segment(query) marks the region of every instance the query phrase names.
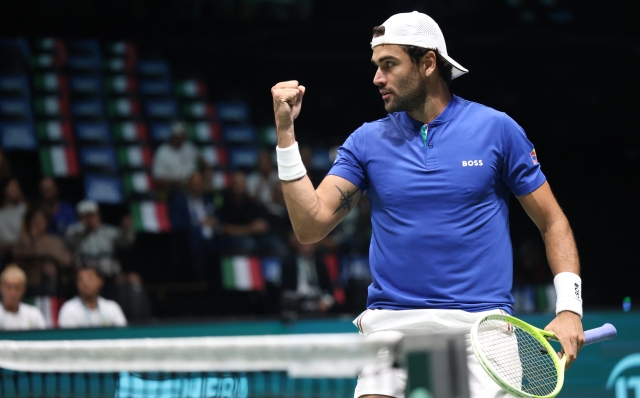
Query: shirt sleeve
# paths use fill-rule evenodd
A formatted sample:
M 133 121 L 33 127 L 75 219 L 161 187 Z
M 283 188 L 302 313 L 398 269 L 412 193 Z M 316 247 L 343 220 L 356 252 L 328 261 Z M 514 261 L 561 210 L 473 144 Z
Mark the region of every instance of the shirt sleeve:
M 111 320 L 113 326 L 125 326 L 127 325 L 127 321 L 125 316 L 121 308 L 116 302 L 112 302 L 112 307 L 110 316 Z
M 167 173 L 165 172 L 166 166 L 165 156 L 164 152 L 164 146 L 160 146 L 156 151 L 153 161 L 152 173 L 153 177 L 158 178 L 164 178 Z
M 46 322 L 42 313 L 38 308 L 34 308 L 32 322 L 33 320 L 33 329 L 45 329 L 46 327 Z
M 505 114 L 503 121 L 503 158 L 502 179 L 514 195 L 521 196 L 531 193 L 543 184 L 547 180 L 541 169 L 534 146 L 527 137 L 523 129 L 511 118 Z
M 349 136 L 343 145 L 339 149 L 335 160 L 328 174 L 341 177 L 349 181 L 358 187 L 363 192 L 368 188 L 368 181 L 365 170 L 363 166 L 364 162 L 363 153 L 364 148 L 362 140 L 364 134 L 361 133 L 362 127 Z
M 77 327 L 77 323 L 74 318 L 73 311 L 72 307 L 70 302 L 63 305 L 60 311 L 58 319 L 58 324 L 60 328 L 73 328 Z

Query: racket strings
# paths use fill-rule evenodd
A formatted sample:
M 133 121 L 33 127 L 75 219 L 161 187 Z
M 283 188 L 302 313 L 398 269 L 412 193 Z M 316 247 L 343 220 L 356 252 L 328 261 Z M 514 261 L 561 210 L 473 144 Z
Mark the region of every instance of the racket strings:
M 532 395 L 541 396 L 549 395 L 554 391 L 558 381 L 558 373 L 551 355 L 556 355 L 555 352 L 548 353 L 543 345 L 534 337 L 524 330 L 513 326 L 504 320 L 487 319 L 478 326 L 478 347 L 488 362 L 487 365 L 506 382 L 513 387 Z

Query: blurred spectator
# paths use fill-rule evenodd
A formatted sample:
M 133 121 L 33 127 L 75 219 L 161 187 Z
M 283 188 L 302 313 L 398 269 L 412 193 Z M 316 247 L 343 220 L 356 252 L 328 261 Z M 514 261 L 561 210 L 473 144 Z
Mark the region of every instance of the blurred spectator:
M 121 266 L 116 256 L 116 250 L 127 248 L 135 242 L 135 233 L 129 216 L 123 216 L 120 228 L 102 224 L 97 203 L 89 200 L 85 200 L 77 204 L 76 209 L 81 221 L 72 225 L 67 229 L 66 238 L 68 244 L 74 250 L 77 262 L 83 266 L 95 268 L 106 278 L 105 295 L 111 298 L 115 296 L 115 278 L 121 271 Z
M 48 219 L 47 232 L 64 237 L 67 228 L 71 225 L 77 222 L 77 218 L 76 213 L 72 206 L 68 203 L 59 199 L 59 193 L 57 185 L 54 179 L 50 177 L 45 177 L 40 182 L 40 191 L 43 209 Z
M 194 172 L 189 179 L 186 193 L 175 195 L 170 204 L 170 213 L 172 229 L 175 237 L 172 241 L 174 256 L 174 263 L 180 262 L 182 249 L 188 247 L 190 253 L 191 263 L 199 280 L 205 280 L 205 262 L 212 257 L 215 250 L 215 235 L 220 232 L 221 228 L 216 217 L 213 199 L 212 195 L 204 193 L 204 185 L 202 172 Z
M 172 127 L 171 137 L 168 142 L 164 143 L 156 150 L 153 163 L 153 176 L 155 180 L 156 187 L 171 192 L 183 189 L 189 177 L 196 171 L 198 166 L 205 166 L 199 154 L 197 149 L 192 143 L 187 140 L 187 136 L 185 124 L 181 122 L 175 122 Z
M 270 229 L 270 233 L 279 237 L 282 242 L 286 242 L 292 229 L 282 189 L 282 185 L 279 183 L 272 188 L 272 197 L 271 204 L 267 209 L 266 216 Z
M 264 209 L 248 196 L 245 174 L 240 171 L 235 171 L 232 176 L 231 187 L 224 197 L 220 215 L 224 230 L 224 242 L 221 246 L 227 252 L 231 254 L 281 254 L 286 250 L 281 240 L 275 235 L 268 235 L 269 226 L 265 216 Z
M 27 209 L 27 205 L 17 178 L 11 178 L 4 189 L 4 196 L 0 213 L 0 252 L 5 252 L 13 246 L 17 242 L 21 232 L 23 223 L 23 217 Z
M 58 321 L 61 328 L 96 327 L 123 326 L 127 326 L 127 321 L 121 308 L 116 302 L 104 298 L 99 295 L 104 283 L 103 277 L 96 268 L 82 268 L 77 271 L 76 281 L 77 285 L 78 295 L 65 303 L 60 310 Z
M 317 244 L 301 244 L 293 232 L 289 235 L 289 243 L 292 250 L 290 255 L 283 261 L 282 276 L 282 305 L 283 311 L 306 312 L 328 312 L 334 304 L 333 293 L 333 287 L 327 271 L 327 267 Z
M 281 184 L 279 179 L 277 170 L 274 167 L 270 151 L 263 150 L 259 152 L 258 159 L 257 170 L 247 176 L 247 191 L 250 196 L 255 199 L 269 211 L 271 206 L 273 205 L 273 191 L 274 187 Z
M 325 177 L 327 173 L 314 167 L 313 162 L 313 151 L 311 147 L 306 145 L 300 146 L 300 153 L 302 161 L 307 171 L 307 174 L 313 185 L 316 189 Z
M 28 276 L 30 295 L 57 295 L 58 270 L 68 268 L 71 263 L 72 254 L 60 237 L 47 233 L 47 221 L 44 211 L 40 209 L 30 209 L 24 216 L 24 229 L 17 244 L 14 246 L 13 253 L 15 261 L 25 269 Z
M 4 187 L 7 183 L 12 177 L 12 175 L 8 159 L 6 157 L 2 151 L 1 149 L 0 151 L 0 186 Z
M 20 302 L 26 290 L 27 278 L 23 270 L 15 264 L 9 264 L 0 275 L 0 292 L 2 296 L 2 304 L 0 307 L 0 330 L 40 329 L 44 329 L 46 324 L 43 314 L 36 307 Z

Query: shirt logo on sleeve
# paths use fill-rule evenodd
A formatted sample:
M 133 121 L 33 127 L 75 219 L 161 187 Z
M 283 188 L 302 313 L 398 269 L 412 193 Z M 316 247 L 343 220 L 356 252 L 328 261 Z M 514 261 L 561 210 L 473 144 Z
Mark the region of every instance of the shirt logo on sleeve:
M 530 155 L 532 162 L 534 165 L 538 165 L 539 163 L 537 157 L 537 153 L 536 155 L 535 147 L 530 153 Z

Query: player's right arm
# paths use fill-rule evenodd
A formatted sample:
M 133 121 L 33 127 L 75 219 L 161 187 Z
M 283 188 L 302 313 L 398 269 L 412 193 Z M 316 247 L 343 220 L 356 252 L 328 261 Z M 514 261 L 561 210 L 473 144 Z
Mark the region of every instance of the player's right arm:
M 292 181 L 282 181 L 283 192 L 289 215 L 294 231 L 300 242 L 305 243 L 317 242 L 326 236 L 350 211 L 356 205 L 361 193 L 357 186 L 344 178 L 333 175 L 327 175 L 316 191 L 308 177 L 305 175 L 300 178 Z M 272 89 L 272 93 L 279 148 L 287 148 L 295 143 L 294 121 L 299 115 L 305 88 L 296 81 L 289 81 L 276 84 Z

